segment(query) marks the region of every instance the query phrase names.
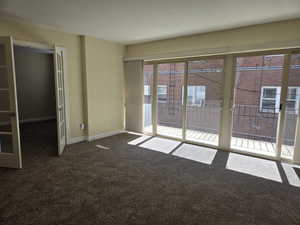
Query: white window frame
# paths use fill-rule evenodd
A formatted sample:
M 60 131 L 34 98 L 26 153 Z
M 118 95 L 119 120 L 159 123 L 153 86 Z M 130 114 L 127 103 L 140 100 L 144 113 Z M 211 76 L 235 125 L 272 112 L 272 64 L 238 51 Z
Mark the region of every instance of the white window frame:
M 190 106 L 200 106 L 204 105 L 204 104 L 206 97 L 206 86 L 204 85 L 187 85 L 187 104 Z M 197 87 L 200 87 L 204 89 L 204 98 L 201 99 L 201 103 L 196 103 Z M 192 101 L 193 102 L 189 103 L 189 88 L 192 88 L 193 90 Z M 182 103 L 184 100 L 184 94 L 183 96 L 184 91 L 184 87 L 182 87 Z
M 275 100 L 275 113 L 279 113 L 280 101 L 281 87 L 279 86 L 262 86 L 261 88 L 260 105 L 260 112 L 267 113 L 273 113 L 273 111 L 267 109 L 263 109 L 263 100 Z M 269 98 L 263 97 L 264 89 L 276 89 L 276 94 L 275 98 Z
M 279 113 L 280 104 L 281 88 L 280 86 L 262 86 L 261 88 L 260 105 L 260 112 L 269 113 L 270 113 L 270 110 L 264 109 L 263 110 L 262 104 L 263 100 L 273 100 L 275 99 L 275 113 Z M 296 89 L 296 99 L 288 99 L 287 97 L 286 101 L 295 101 L 295 113 L 298 114 L 300 97 L 300 87 L 298 86 L 291 86 L 287 88 L 290 89 Z M 268 98 L 263 97 L 263 93 L 264 89 L 276 89 L 276 98 Z M 288 94 L 287 92 L 287 96 L 288 98 Z
M 157 85 L 157 101 L 163 103 L 167 101 L 168 87 L 167 85 Z M 159 97 L 161 95 L 166 95 L 166 100 L 160 100 Z M 159 88 L 164 88 L 165 90 L 165 92 L 163 93 L 159 93 Z
M 286 102 L 289 101 L 295 101 L 295 107 L 294 111 L 295 109 L 295 114 L 298 114 L 299 107 L 300 95 L 300 87 L 298 86 L 292 86 L 288 87 L 289 91 L 291 89 L 296 89 L 296 98 L 294 99 L 290 99 L 288 98 L 289 94 L 289 92 L 287 93 L 287 97 Z
M 144 96 L 150 96 L 151 95 L 150 90 L 150 85 L 144 85 Z

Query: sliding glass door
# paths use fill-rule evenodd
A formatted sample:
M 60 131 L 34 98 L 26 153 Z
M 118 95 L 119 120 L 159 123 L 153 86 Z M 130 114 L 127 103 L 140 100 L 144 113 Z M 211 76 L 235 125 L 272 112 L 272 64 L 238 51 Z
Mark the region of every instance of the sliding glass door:
M 287 86 L 287 93 L 285 103 L 284 129 L 283 130 L 281 150 L 281 157 L 284 158 L 293 159 L 295 147 L 295 140 L 296 128 L 299 116 L 299 112 L 300 90 L 300 54 L 291 55 L 291 60 L 289 68 L 289 72 Z
M 182 138 L 182 124 L 183 95 L 184 77 L 184 73 L 185 63 L 168 63 L 164 64 L 158 64 L 157 83 L 157 130 L 157 134 L 177 138 Z
M 166 136 L 207 145 L 273 157 L 281 157 L 289 159 L 293 159 L 296 141 L 296 136 L 300 136 L 298 119 L 300 114 L 300 54 L 275 54 L 269 55 L 264 54 L 260 55 L 230 56 L 179 61 L 167 63 L 156 63 L 144 66 L 144 132 Z M 232 83 L 234 89 L 230 89 Z
M 236 60 L 235 79 L 233 109 L 233 120 L 232 129 L 231 148 L 276 157 L 276 142 L 278 121 L 280 109 L 280 101 L 282 81 L 284 60 L 284 55 L 263 55 L 261 56 L 254 56 L 238 57 Z
M 224 59 L 207 59 L 209 60 L 189 61 L 188 64 L 187 86 L 186 123 L 186 140 L 213 145 L 217 146 L 219 141 L 219 132 L 221 117 L 223 97 L 223 83 L 224 73 L 223 69 Z

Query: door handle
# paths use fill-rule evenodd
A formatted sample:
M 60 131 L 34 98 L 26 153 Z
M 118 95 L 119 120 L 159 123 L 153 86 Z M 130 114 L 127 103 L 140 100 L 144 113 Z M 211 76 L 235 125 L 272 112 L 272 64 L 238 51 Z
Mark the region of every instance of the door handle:
M 283 106 L 282 102 L 279 107 L 279 111 L 281 111 L 283 107 Z

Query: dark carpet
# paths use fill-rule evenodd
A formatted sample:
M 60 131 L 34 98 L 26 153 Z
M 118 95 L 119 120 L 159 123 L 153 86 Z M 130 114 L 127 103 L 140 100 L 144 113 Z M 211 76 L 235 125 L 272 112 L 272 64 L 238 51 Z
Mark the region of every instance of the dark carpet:
M 140 225 L 146 224 L 157 225 L 211 224 L 252 225 L 300 224 L 300 189 L 289 185 L 285 178 L 282 183 L 272 181 L 224 169 L 229 154 L 219 150 L 211 166 L 126 144 L 130 140 L 137 138 L 133 134 L 122 134 L 88 143 L 81 143 L 68 146 L 62 157 L 56 157 L 56 142 L 55 125 L 47 124 L 31 125 L 23 129 L 22 141 L 24 166 L 24 170 L 0 169 L 0 224 L 7 225 L 29 224 L 36 225 L 50 224 L 65 225 L 81 225 L 100 224 L 123 225 L 121 224 Z M 112 150 L 105 150 L 95 147 L 97 143 L 108 147 Z M 39 131 L 42 126 L 45 131 Z M 280 167 L 280 172 L 284 175 Z

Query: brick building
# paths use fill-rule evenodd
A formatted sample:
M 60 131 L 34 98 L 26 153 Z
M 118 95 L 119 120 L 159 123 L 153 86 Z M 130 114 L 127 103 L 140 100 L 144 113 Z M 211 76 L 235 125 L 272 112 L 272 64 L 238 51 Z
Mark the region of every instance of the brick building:
M 275 142 L 277 124 L 280 105 L 280 97 L 283 71 L 284 55 L 273 55 L 269 56 L 260 56 L 238 57 L 235 76 L 233 122 L 233 134 L 234 136 Z M 188 62 L 187 119 L 187 129 L 216 133 L 218 132 L 222 107 L 223 89 L 223 70 L 224 64 L 223 59 L 192 61 Z M 158 104 L 158 124 L 166 126 L 182 128 L 182 114 L 183 94 L 184 72 L 184 63 L 158 64 L 158 82 L 157 86 Z M 291 69 L 289 74 L 287 104 L 286 123 L 284 137 L 286 142 L 292 142 L 294 138 L 295 124 L 300 96 L 300 76 L 299 72 L 300 58 L 299 54 L 292 57 Z M 147 111 L 151 108 L 151 86 L 153 69 L 152 65 L 144 66 L 145 102 L 148 106 Z M 151 123 L 151 118 L 148 118 L 148 124 Z

